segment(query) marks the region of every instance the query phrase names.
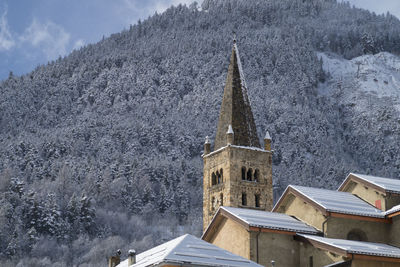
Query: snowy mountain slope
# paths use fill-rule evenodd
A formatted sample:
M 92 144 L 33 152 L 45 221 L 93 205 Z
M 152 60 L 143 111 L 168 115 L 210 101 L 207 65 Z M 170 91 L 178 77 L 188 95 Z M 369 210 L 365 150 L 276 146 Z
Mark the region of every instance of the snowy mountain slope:
M 400 123 L 400 57 L 387 52 L 382 52 L 374 55 L 368 54 L 348 60 L 338 55 L 330 53 L 316 53 L 323 60 L 323 68 L 329 77 L 326 82 L 319 85 L 318 90 L 321 96 L 328 98 L 331 103 L 337 107 L 337 126 L 340 130 L 338 136 L 338 141 L 343 148 L 343 152 L 348 155 L 363 172 L 378 172 L 378 169 L 384 170 L 390 168 L 400 169 L 400 161 L 396 154 L 398 150 Z M 393 174 L 386 176 L 397 177 Z
M 349 60 L 345 59 L 333 54 L 319 53 L 317 54 L 323 61 L 323 67 L 324 71 L 331 75 L 333 80 L 345 83 L 355 82 L 354 91 L 349 93 L 349 97 L 364 93 L 382 98 L 388 97 L 400 104 L 400 57 L 387 52 L 382 52 L 374 55 L 365 55 Z

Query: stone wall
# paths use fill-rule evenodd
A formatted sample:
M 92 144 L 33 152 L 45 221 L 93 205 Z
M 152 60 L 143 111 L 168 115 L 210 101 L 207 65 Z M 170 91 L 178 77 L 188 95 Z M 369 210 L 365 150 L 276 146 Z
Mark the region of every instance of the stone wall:
M 326 237 L 333 238 L 343 239 L 347 239 L 348 235 L 351 231 L 355 233 L 360 232 L 365 233 L 365 237 L 362 241 L 372 242 L 387 243 L 388 239 L 389 229 L 391 224 L 379 222 L 365 221 L 357 220 L 353 219 L 341 218 L 330 217 L 326 224 Z
M 259 233 L 257 232 L 251 232 L 251 242 L 250 259 L 257 262 L 257 235 L 258 237 L 258 263 L 264 266 L 271 266 L 271 261 L 274 260 L 275 262 L 275 266 L 296 267 L 300 266 L 299 265 L 299 242 L 295 241 L 292 235 L 280 233 L 264 232 Z
M 271 158 L 272 156 L 271 152 L 259 149 L 251 149 L 243 147 L 232 146 L 228 146 L 203 157 L 204 164 L 203 191 L 203 231 L 208 226 L 221 203 L 221 198 L 223 206 L 251 208 L 270 211 L 272 209 L 273 201 Z M 222 170 L 223 174 L 222 182 L 213 185 L 212 178 L 213 174 Z M 246 170 L 246 176 L 249 169 L 252 171 L 252 181 L 242 179 L 242 170 L 243 166 Z M 242 194 L 246 193 L 246 205 L 242 205 Z M 256 195 L 258 196 L 259 202 L 259 207 L 256 207 Z M 254 175 L 257 169 L 258 177 L 256 182 Z

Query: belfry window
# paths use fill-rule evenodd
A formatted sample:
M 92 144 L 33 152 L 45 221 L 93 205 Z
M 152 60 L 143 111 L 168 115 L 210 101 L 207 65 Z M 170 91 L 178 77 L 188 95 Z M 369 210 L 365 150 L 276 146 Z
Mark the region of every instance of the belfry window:
M 220 170 L 221 182 L 222 184 L 223 182 L 223 169 L 221 168 Z
M 250 167 L 247 172 L 247 179 L 248 181 L 252 181 L 252 170 Z
M 257 194 L 255 196 L 255 207 L 260 207 L 260 196 L 261 195 Z
M 244 167 L 242 167 L 242 180 L 246 180 L 246 168 Z
M 254 173 L 254 180 L 255 182 L 259 182 L 260 176 L 260 172 L 257 168 Z
M 242 193 L 242 205 L 245 206 L 247 205 L 247 197 L 246 193 Z
M 212 185 L 216 185 L 217 183 L 217 178 L 214 172 L 212 174 Z

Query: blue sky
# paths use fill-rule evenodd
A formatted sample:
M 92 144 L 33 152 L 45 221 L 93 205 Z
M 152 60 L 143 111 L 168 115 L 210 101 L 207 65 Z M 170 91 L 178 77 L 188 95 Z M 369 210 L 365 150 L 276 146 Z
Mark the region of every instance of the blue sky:
M 30 71 L 40 64 L 44 64 L 61 56 L 66 55 L 74 49 L 89 43 L 97 42 L 104 36 L 106 37 L 113 33 L 129 28 L 129 25 L 134 24 L 140 19 L 144 19 L 156 12 L 162 12 L 170 6 L 180 4 L 178 3 L 189 4 L 194 0 L 67 0 L 0 0 L 0 80 L 8 77 L 10 71 L 17 75 L 21 75 Z M 388 11 L 400 18 L 400 0 L 349 0 L 352 4 L 372 10 L 379 14 Z M 200 4 L 202 0 L 197 0 Z

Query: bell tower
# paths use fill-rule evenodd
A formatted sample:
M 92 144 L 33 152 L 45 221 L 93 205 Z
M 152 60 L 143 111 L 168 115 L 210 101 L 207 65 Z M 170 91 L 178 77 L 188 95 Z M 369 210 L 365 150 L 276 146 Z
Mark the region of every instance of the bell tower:
M 203 175 L 203 231 L 207 228 L 219 206 L 226 206 L 264 210 L 271 210 L 273 203 L 272 176 L 272 162 L 271 139 L 268 131 L 264 139 L 264 147 L 261 148 L 257 135 L 256 127 L 247 93 L 247 86 L 245 81 L 237 46 L 234 40 L 219 117 L 213 152 L 211 149 L 211 144 L 207 136 L 204 146 L 203 162 L 204 166 Z

